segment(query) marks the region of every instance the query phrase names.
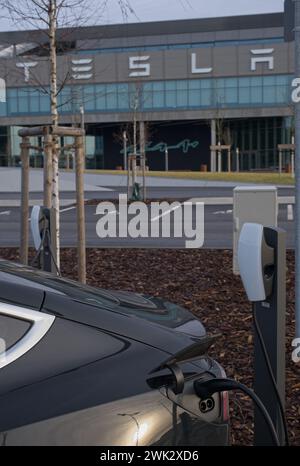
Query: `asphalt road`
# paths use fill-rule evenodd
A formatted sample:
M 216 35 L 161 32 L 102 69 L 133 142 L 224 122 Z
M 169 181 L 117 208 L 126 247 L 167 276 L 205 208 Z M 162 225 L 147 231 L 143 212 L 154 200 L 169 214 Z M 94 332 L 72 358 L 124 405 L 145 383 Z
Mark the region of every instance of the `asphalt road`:
M 88 205 L 86 208 L 86 238 L 88 247 L 131 247 L 180 248 L 185 247 L 185 242 L 188 237 L 178 238 L 172 238 L 172 234 L 174 230 L 174 213 L 170 215 L 171 221 L 171 238 L 137 238 L 133 239 L 121 238 L 110 238 L 100 239 L 96 233 L 96 224 L 100 217 L 96 212 L 96 205 Z M 206 205 L 204 216 L 204 248 L 232 248 L 232 234 L 233 230 L 232 211 L 232 204 L 225 205 L 222 204 L 218 205 Z M 10 247 L 19 245 L 19 227 L 20 211 L 19 207 L 0 207 L 0 247 Z M 77 232 L 76 231 L 76 207 L 68 206 L 61 209 L 61 246 L 67 247 L 76 245 Z M 287 221 L 287 205 L 279 205 L 279 226 L 283 228 L 287 231 L 287 248 L 293 248 L 294 244 L 294 221 Z M 195 228 L 195 207 L 193 210 L 193 224 Z M 149 226 L 151 223 L 151 216 L 149 212 Z M 158 222 L 162 222 L 162 218 L 155 220 Z M 193 197 L 197 196 L 193 189 Z M 203 187 L 200 195 L 203 196 Z M 217 193 L 214 189 L 214 197 Z
M 232 216 L 232 200 L 234 184 L 230 183 L 213 182 L 209 183 L 195 180 L 182 180 L 168 179 L 166 184 L 166 179 L 154 178 L 148 178 L 147 198 L 152 200 L 163 199 L 178 200 L 182 201 L 192 198 L 200 198 L 205 199 L 204 248 L 231 248 L 233 227 Z M 20 210 L 20 174 L 18 169 L 1 170 L 0 197 L 0 247 L 19 246 Z M 171 238 L 140 238 L 131 239 L 110 238 L 100 239 L 96 233 L 96 225 L 99 217 L 95 215 L 96 206 L 86 205 L 86 226 L 87 246 L 102 247 L 185 247 L 186 238 L 172 238 L 174 227 L 173 213 L 171 215 Z M 77 237 L 76 226 L 75 191 L 74 174 L 68 173 L 62 173 L 61 184 L 61 246 L 75 246 Z M 85 175 L 85 199 L 116 200 L 119 194 L 127 192 L 126 183 L 126 177 L 113 175 Z M 31 205 L 37 204 L 42 205 L 43 194 L 39 190 L 42 185 L 42 172 L 34 171 L 32 174 L 30 195 Z M 293 226 L 293 221 L 287 221 L 287 204 L 279 206 L 279 225 L 286 229 L 288 233 L 287 247 L 293 247 L 294 243 Z M 292 187 L 278 187 L 278 197 L 288 203 L 293 203 L 294 190 Z M 153 224 L 149 216 L 148 227 Z

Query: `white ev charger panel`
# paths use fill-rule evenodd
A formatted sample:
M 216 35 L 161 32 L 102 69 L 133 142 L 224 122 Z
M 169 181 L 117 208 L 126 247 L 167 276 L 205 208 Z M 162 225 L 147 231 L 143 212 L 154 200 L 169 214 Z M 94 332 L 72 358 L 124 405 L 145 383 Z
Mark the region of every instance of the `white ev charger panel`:
M 266 293 L 264 284 L 263 267 L 263 260 L 262 253 L 263 255 L 264 232 L 263 233 L 264 228 L 262 225 L 253 223 L 245 223 L 242 228 L 239 239 L 237 257 L 238 260 L 239 270 L 248 299 L 253 302 L 260 301 L 264 301 L 266 298 Z
M 237 255 L 239 237 L 242 228 L 245 223 L 253 223 L 260 224 L 264 226 L 277 226 L 278 211 L 277 196 L 277 188 L 274 186 L 239 186 L 233 189 L 233 273 L 239 276 L 239 269 Z
M 30 220 L 30 226 L 35 248 L 37 250 L 40 248 L 41 242 L 40 221 L 41 215 L 41 207 L 37 205 L 34 205 L 32 209 Z

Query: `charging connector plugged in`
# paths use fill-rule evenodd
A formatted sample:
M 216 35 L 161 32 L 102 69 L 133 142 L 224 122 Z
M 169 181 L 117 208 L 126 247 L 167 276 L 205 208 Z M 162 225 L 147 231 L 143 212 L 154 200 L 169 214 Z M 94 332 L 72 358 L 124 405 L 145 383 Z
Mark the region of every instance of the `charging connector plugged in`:
M 200 403 L 211 398 L 214 393 L 217 393 L 235 390 L 239 390 L 243 392 L 249 396 L 253 401 L 256 405 L 260 411 L 263 417 L 270 432 L 273 442 L 274 446 L 281 446 L 275 428 L 267 410 L 261 401 L 253 391 L 244 385 L 234 380 L 230 379 L 223 379 L 213 378 L 208 380 L 196 380 L 194 383 L 194 390 L 201 400 Z

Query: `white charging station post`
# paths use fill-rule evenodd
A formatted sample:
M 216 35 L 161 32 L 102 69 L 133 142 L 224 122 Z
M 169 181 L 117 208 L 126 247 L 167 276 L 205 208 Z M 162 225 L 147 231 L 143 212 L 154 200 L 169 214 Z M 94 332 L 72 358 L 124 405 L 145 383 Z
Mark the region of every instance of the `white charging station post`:
M 264 227 L 264 234 L 267 245 L 274 249 L 274 264 L 273 281 L 271 294 L 267 297 L 265 301 L 255 302 L 254 306 L 259 327 L 263 336 L 274 376 L 283 406 L 285 402 L 285 357 L 286 349 L 285 345 L 286 341 L 286 232 L 278 228 Z M 254 389 L 265 405 L 272 419 L 282 445 L 284 444 L 283 426 L 277 398 L 269 374 L 258 337 L 256 330 L 254 336 Z M 266 429 L 261 418 L 261 413 L 255 410 L 255 428 L 254 445 L 272 445 L 268 429 Z
M 270 225 L 277 226 L 278 211 L 277 188 L 274 186 L 257 186 L 237 186 L 233 191 L 233 273 L 238 276 L 239 272 L 239 268 L 237 258 L 237 252 L 240 233 L 244 223 L 251 222 L 263 225 Z
M 285 444 L 283 424 L 277 395 L 270 374 L 258 332 L 260 332 L 265 348 L 283 407 L 285 398 L 285 385 L 286 301 L 286 231 L 276 227 L 266 227 L 253 223 L 246 223 L 241 231 L 238 248 L 238 260 L 241 276 L 248 298 L 253 304 L 253 311 L 259 329 L 254 326 L 254 390 L 265 406 L 268 411 L 278 435 L 281 445 Z M 254 446 L 268 446 L 273 444 L 269 431 L 259 410 L 255 407 L 254 420 Z

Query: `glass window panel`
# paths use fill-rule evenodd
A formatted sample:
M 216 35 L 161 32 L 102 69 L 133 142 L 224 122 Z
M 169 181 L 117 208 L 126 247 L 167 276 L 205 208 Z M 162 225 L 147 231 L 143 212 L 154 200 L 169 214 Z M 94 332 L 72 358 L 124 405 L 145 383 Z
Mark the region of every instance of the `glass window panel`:
M 18 93 L 18 90 L 16 89 L 8 89 L 8 92 L 7 93 L 9 98 L 13 98 L 17 97 Z
M 225 93 L 225 89 L 223 88 L 216 88 L 214 93 L 213 95 L 215 100 L 215 104 L 220 105 L 224 105 L 225 103 L 225 98 L 226 100 Z
M 30 110 L 31 112 L 38 113 L 40 111 L 39 104 L 39 95 L 35 94 L 37 95 L 31 97 L 30 102 Z
M 143 87 L 145 91 L 152 91 L 152 82 L 147 82 L 149 83 L 144 83 Z
M 201 92 L 201 105 L 206 106 L 208 106 L 213 105 L 212 101 L 212 97 L 211 90 L 209 89 L 202 89 Z
M 263 84 L 265 87 L 265 85 L 269 86 L 273 85 L 272 86 L 276 84 L 276 77 L 274 76 L 264 76 L 263 79 Z
M 95 86 L 95 105 L 96 109 L 101 111 L 106 109 L 106 103 L 105 90 L 105 86 L 103 85 L 99 85 Z
M 190 88 L 188 96 L 188 103 L 189 107 L 201 106 L 201 91 L 199 90 L 191 90 Z
M 225 86 L 225 84 L 226 80 L 222 78 L 218 78 L 220 79 L 216 79 L 216 84 L 218 88 L 224 88 Z
M 29 89 L 31 88 L 19 88 L 18 91 L 18 96 L 21 97 L 27 97 L 31 90 Z
M 8 112 L 9 114 L 13 114 L 18 113 L 18 101 L 17 97 L 13 97 L 15 98 L 10 98 L 8 102 Z
M 274 144 L 274 120 L 272 119 L 269 120 L 268 135 L 268 139 L 267 144 L 268 142 L 268 148 L 273 148 Z
M 276 99 L 276 89 L 274 86 L 270 86 L 268 87 L 264 87 L 263 94 L 263 102 L 266 103 L 275 103 Z
M 239 89 L 239 103 L 242 104 L 249 104 L 250 102 L 250 88 L 248 87 L 243 87 Z
M 189 81 L 189 88 L 190 90 L 194 90 L 194 89 L 196 90 L 201 88 L 201 84 L 200 80 L 194 79 Z
M 118 96 L 118 107 L 123 110 L 125 109 L 129 109 L 129 101 L 128 92 L 126 91 L 119 91 Z
M 250 103 L 255 104 L 263 103 L 262 102 L 262 88 L 261 86 L 257 86 L 255 87 L 251 87 L 250 92 Z
M 86 150 L 86 154 L 87 156 L 94 155 L 95 153 L 95 136 L 86 136 L 85 140 Z
M 200 86 L 201 84 L 201 89 L 211 89 L 212 85 L 212 80 L 206 79 L 201 79 L 200 81 L 199 79 Z
M 250 148 L 250 144 L 249 146 L 250 141 L 249 126 L 249 122 L 248 120 L 244 122 L 244 150 L 249 150 Z
M 276 84 L 279 85 L 283 85 L 288 86 L 289 84 L 289 80 L 290 80 L 288 76 L 276 76 Z
M 250 85 L 250 79 L 252 78 L 246 77 L 242 77 L 244 78 L 239 78 L 239 86 L 242 87 L 249 87 Z
M 279 103 L 288 103 L 288 100 L 289 96 L 288 91 L 286 86 L 276 86 L 276 102 Z
M 40 96 L 40 111 L 44 113 L 45 112 L 49 112 L 50 110 L 50 99 L 49 95 L 44 94 Z
M 137 91 L 133 92 L 132 91 L 129 95 L 129 107 L 131 110 L 138 109 L 143 102 L 143 95 L 139 95 L 141 94 Z M 153 95 L 152 91 L 150 94 Z
M 188 88 L 188 82 L 185 80 L 181 81 L 177 81 L 177 90 L 181 91 L 182 90 L 187 90 Z
M 253 120 L 252 123 L 252 149 L 254 150 L 258 149 L 257 145 L 258 143 L 257 134 L 258 136 L 259 127 L 258 129 L 258 124 L 257 120 Z
M 153 93 L 151 92 L 144 92 L 143 95 L 143 108 L 147 108 L 148 109 L 153 107 Z
M 63 88 L 61 92 L 59 93 L 59 96 L 63 97 L 61 98 L 65 100 L 67 99 L 70 99 L 73 93 L 74 95 L 75 91 L 72 92 L 70 87 L 66 87 L 64 88 Z
M 0 116 L 6 116 L 7 112 L 7 110 L 6 103 L 0 102 Z
M 95 87 L 92 85 L 88 85 L 83 87 L 82 92 L 83 96 L 81 104 L 84 106 L 84 110 L 86 111 L 90 111 L 95 110 Z
M 165 87 L 166 91 L 171 91 L 176 90 L 176 81 L 168 81 L 166 82 L 165 83 Z
M 102 111 L 102 110 L 106 110 L 106 100 L 105 95 L 101 95 L 103 96 L 97 96 L 95 100 L 95 103 L 96 109 Z
M 164 92 L 158 91 L 153 93 L 153 107 L 156 108 L 163 108 L 165 106 L 164 101 Z
M 166 106 L 168 107 L 175 108 L 176 106 L 176 92 L 174 91 L 167 91 L 166 94 Z
M 97 96 L 102 95 L 100 96 L 105 95 L 106 87 L 105 85 L 95 85 L 95 93 Z
M 263 151 L 266 147 L 266 139 L 265 135 L 267 130 L 266 125 L 266 120 L 262 120 L 260 124 L 260 147 Z
M 88 96 L 93 95 L 94 95 L 94 91 L 95 89 L 93 85 L 87 85 L 85 86 L 84 86 L 82 90 L 84 97 L 88 95 Z
M 225 80 L 225 87 L 228 88 L 237 88 L 238 84 L 238 79 L 236 78 L 229 78 Z
M 250 83 L 251 87 L 262 86 L 263 84 L 263 77 L 253 77 L 251 78 L 250 79 Z
M 95 135 L 95 149 L 97 153 L 97 154 L 102 155 L 104 154 L 104 140 L 103 136 L 101 136 L 97 135 L 96 137 Z
M 71 102 L 66 101 L 65 105 L 63 107 L 63 111 L 71 113 L 70 112 L 74 114 L 79 114 L 80 112 L 80 105 L 79 103 L 75 101 L 71 101 Z
M 181 107 L 187 107 L 188 103 L 188 94 L 187 90 L 178 90 L 177 93 L 177 105 Z
M 69 88 L 71 87 L 65 87 L 59 95 L 58 100 L 59 98 L 59 104 L 61 105 L 61 109 L 59 109 L 63 112 L 71 112 L 74 105 L 75 106 L 76 104 L 78 99 L 77 94 L 78 91 L 75 90 L 75 87 Z
M 19 97 L 18 100 L 18 107 L 19 113 L 28 113 L 29 109 L 29 101 L 28 96 L 24 97 Z
M 118 92 L 127 92 L 129 91 L 129 87 L 128 84 L 122 83 L 123 84 L 118 84 L 117 86 Z
M 228 104 L 233 104 L 238 102 L 238 92 L 237 88 L 229 88 L 225 90 L 225 102 Z
M 85 96 L 83 106 L 84 104 L 84 110 L 89 111 L 95 110 L 95 98 L 94 94 L 86 94 Z
M 164 83 L 162 82 L 154 82 L 153 85 L 153 91 L 163 91 L 164 89 Z

